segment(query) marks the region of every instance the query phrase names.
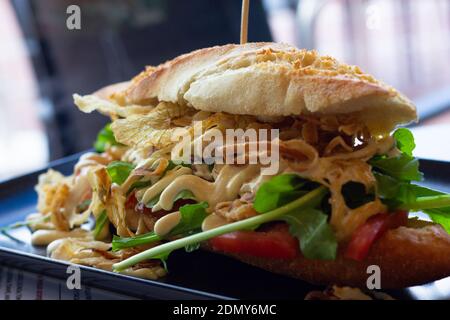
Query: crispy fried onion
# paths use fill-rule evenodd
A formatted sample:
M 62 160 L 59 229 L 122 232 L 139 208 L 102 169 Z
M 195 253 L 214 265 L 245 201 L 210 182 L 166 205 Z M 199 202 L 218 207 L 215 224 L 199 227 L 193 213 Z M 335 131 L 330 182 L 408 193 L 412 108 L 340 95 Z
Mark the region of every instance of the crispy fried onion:
M 156 178 L 162 175 L 166 170 L 169 164 L 169 160 L 166 158 L 161 158 L 157 159 L 151 158 L 150 161 L 146 161 L 134 170 L 132 172 L 129 176 L 123 183 L 121 186 L 122 191 L 126 193 L 130 189 L 134 183 L 138 181 L 142 182 L 150 180 L 152 185 L 155 182 Z
M 156 108 L 146 115 L 137 115 L 131 116 L 125 119 L 120 119 L 113 122 L 111 127 L 114 133 L 116 140 L 120 143 L 138 148 L 142 148 L 148 146 L 153 146 L 159 148 L 175 143 L 171 139 L 180 128 L 173 125 L 173 119 L 179 118 L 188 115 L 193 112 L 191 108 L 161 101 Z
M 40 246 L 43 245 L 47 245 L 52 242 L 58 239 L 67 238 L 84 238 L 89 236 L 89 231 L 79 228 L 74 229 L 69 231 L 53 230 L 36 230 L 32 235 L 31 240 L 31 244 Z
M 142 106 L 140 105 L 133 105 L 123 106 L 111 100 L 106 100 L 98 97 L 94 95 L 89 95 L 81 96 L 77 94 L 74 94 L 73 97 L 75 105 L 79 108 L 79 110 L 85 113 L 90 113 L 96 110 L 103 114 L 111 116 L 113 118 L 121 117 L 124 118 L 134 115 L 140 115 L 145 114 L 151 111 L 155 107 L 151 105 Z
M 100 180 L 104 182 L 109 180 L 105 170 L 101 179 L 94 179 L 100 173 L 95 171 L 104 168 L 111 160 L 99 154 L 91 153 L 84 154 L 75 166 L 73 176 L 64 177 L 61 173 L 51 170 L 44 174 L 40 175 L 38 184 L 36 188 L 38 195 L 38 211 L 43 215 L 49 215 L 52 227 L 61 231 L 67 231 L 86 222 L 91 212 L 95 214 L 99 214 L 103 208 L 102 204 L 106 198 L 109 191 L 109 184 L 100 183 Z M 91 197 L 92 190 L 96 190 L 90 205 L 84 212 L 79 213 L 78 206 L 85 200 Z M 36 225 L 36 229 L 44 228 L 48 228 L 47 224 Z M 98 198 L 101 193 L 102 201 Z
M 328 143 L 324 150 L 324 155 L 327 156 L 332 154 L 335 153 L 341 152 L 348 153 L 353 151 L 353 148 L 346 143 L 342 136 L 336 136 Z
M 324 154 L 321 158 L 316 148 L 302 139 L 294 139 L 280 142 L 280 155 L 288 164 L 290 168 L 306 178 L 320 183 L 328 187 L 331 193 L 330 203 L 332 207 L 332 214 L 330 222 L 334 229 L 339 240 L 347 239 L 355 229 L 367 220 L 370 216 L 385 211 L 386 207 L 377 199 L 355 209 L 348 208 L 342 195 L 341 190 L 343 185 L 351 181 L 363 184 L 367 191 L 373 190 L 376 181 L 372 173 L 371 168 L 367 161 L 376 154 L 383 154 L 392 148 L 394 142 L 391 137 L 378 140 L 374 139 L 369 140 L 362 148 L 351 148 L 340 135 L 331 139 L 325 149 Z
M 338 239 L 347 239 L 354 231 L 358 227 L 366 221 L 371 216 L 378 213 L 387 211 L 385 207 L 378 198 L 371 202 L 369 202 L 360 207 L 355 209 L 351 209 L 347 207 L 346 203 L 341 191 L 343 185 L 351 181 L 362 183 L 368 191 L 374 187 L 375 179 L 368 164 L 364 161 L 359 159 L 337 160 L 322 159 L 319 164 L 322 168 L 323 172 L 321 173 L 322 179 L 326 180 L 331 194 L 330 202 L 332 209 L 331 224 L 336 231 L 336 235 Z M 320 168 L 314 173 L 317 175 Z
M 217 215 L 221 216 L 227 220 L 227 221 L 232 222 L 241 220 L 249 218 L 258 214 L 253 207 L 252 203 L 242 199 L 235 199 L 237 200 L 222 202 L 217 204 L 214 211 Z
M 282 129 L 280 134 L 281 140 L 286 140 L 296 138 L 301 138 L 306 142 L 316 147 L 319 154 L 327 156 L 339 152 L 350 152 L 356 147 L 364 145 L 370 140 L 370 135 L 366 127 L 352 115 L 347 115 L 333 116 L 328 116 L 317 117 L 307 116 L 301 116 L 297 119 L 286 129 Z M 300 131 L 300 134 L 294 134 Z
M 126 197 L 119 187 L 115 185 L 111 186 L 111 196 L 106 204 L 107 215 L 109 219 L 117 229 L 117 234 L 122 237 L 134 236 L 134 234 L 127 225 L 126 220 L 126 216 L 125 205 Z
M 145 116 L 132 116 L 126 119 L 121 119 L 114 121 L 111 127 L 118 142 L 136 148 L 142 148 L 150 146 L 158 148 L 162 148 L 173 145 L 181 140 L 186 134 L 194 136 L 193 120 L 199 121 L 199 129 L 203 133 L 210 129 L 215 128 L 221 130 L 225 130 L 229 128 L 246 128 L 250 126 L 257 126 L 254 117 L 246 116 L 238 116 L 221 113 L 216 113 L 209 116 L 204 113 L 197 117 L 192 113 L 193 109 L 169 103 L 162 102 L 151 112 Z M 180 127 L 176 126 L 176 123 L 181 123 L 185 126 Z M 208 118 L 204 118 L 205 114 Z M 185 120 L 181 121 L 182 117 Z
M 73 238 L 69 237 L 69 238 L 58 239 L 50 243 L 47 248 L 47 252 L 50 257 L 55 259 L 67 261 L 73 263 L 91 266 L 107 270 L 111 270 L 112 264 L 116 262 L 120 261 L 120 256 L 108 251 L 111 249 L 111 245 L 100 241 L 96 241 L 88 238 Z
M 290 166 L 293 170 L 301 172 L 306 170 L 316 165 L 319 158 L 317 150 L 312 146 L 301 139 L 293 139 L 288 141 L 280 141 L 279 145 L 280 157 L 281 157 L 289 161 Z
M 355 229 L 367 220 L 371 216 L 381 212 L 385 212 L 386 208 L 379 199 L 369 202 L 358 208 L 354 209 L 348 208 L 341 191 L 343 185 L 351 181 L 363 184 L 368 192 L 373 189 L 376 181 L 367 160 L 377 154 L 392 146 L 392 140 L 388 139 L 384 139 L 380 141 L 371 141 L 365 148 L 346 154 L 338 154 L 334 156 L 318 158 L 314 165 L 300 173 L 304 177 L 320 183 L 328 187 L 331 193 L 330 202 L 332 209 L 332 213 L 330 222 L 336 232 L 336 235 L 339 240 L 348 239 Z
M 112 270 L 112 265 L 130 256 L 130 254 L 125 250 L 114 252 L 110 251 L 111 247 L 111 244 L 93 240 L 88 238 L 81 239 L 79 238 L 66 238 L 62 239 L 56 240 L 47 247 L 48 255 L 52 258 L 67 261 L 71 263 L 95 267 L 105 270 Z M 165 274 L 165 270 L 156 262 L 139 265 L 125 270 L 124 273 L 130 275 L 148 279 L 157 279 L 163 277 Z
M 52 225 L 58 230 L 65 231 L 70 230 L 68 217 L 65 215 L 64 205 L 69 196 L 69 179 L 65 177 L 60 173 L 50 169 L 48 172 L 39 176 L 39 181 L 36 190 L 38 194 L 38 211 L 44 216 L 49 214 Z

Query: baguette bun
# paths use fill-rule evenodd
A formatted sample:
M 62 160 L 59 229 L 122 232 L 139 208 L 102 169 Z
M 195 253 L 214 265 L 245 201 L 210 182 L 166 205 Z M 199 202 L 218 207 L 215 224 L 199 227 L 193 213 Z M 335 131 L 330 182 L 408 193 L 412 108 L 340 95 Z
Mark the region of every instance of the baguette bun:
M 431 225 L 421 228 L 416 228 L 401 227 L 387 232 L 371 247 L 369 256 L 362 263 L 344 257 L 342 247 L 339 251 L 337 259 L 332 261 L 314 260 L 309 260 L 301 256 L 293 260 L 268 259 L 236 254 L 226 254 L 239 260 L 272 272 L 298 278 L 316 284 L 328 285 L 333 284 L 358 287 L 366 287 L 367 278 L 373 273 L 367 273 L 367 266 L 376 265 L 380 267 L 382 289 L 401 288 L 430 282 L 450 275 L 450 236 L 438 225 Z M 218 252 L 208 245 L 207 250 Z
M 106 100 L 110 99 L 111 97 L 125 90 L 130 86 L 130 82 L 128 81 L 124 81 L 126 82 L 122 82 L 109 85 L 100 89 L 93 93 L 93 95 Z
M 144 101 L 164 101 L 187 105 L 199 110 L 261 116 L 281 116 L 315 114 L 343 114 L 356 113 L 373 133 L 387 133 L 397 125 L 417 120 L 416 109 L 410 101 L 397 91 L 363 72 L 357 67 L 343 64 L 328 56 L 321 56 L 315 51 L 300 50 L 287 44 L 267 43 L 250 43 L 242 45 L 231 44 L 202 49 L 183 55 L 156 67 L 150 67 L 134 79 L 126 94 L 130 102 L 138 104 Z

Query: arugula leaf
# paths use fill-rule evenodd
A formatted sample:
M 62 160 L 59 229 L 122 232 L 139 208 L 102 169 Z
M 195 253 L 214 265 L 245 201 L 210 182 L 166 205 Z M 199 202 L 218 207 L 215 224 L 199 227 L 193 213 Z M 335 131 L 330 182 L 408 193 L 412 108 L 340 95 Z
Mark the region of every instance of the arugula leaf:
M 196 200 L 196 199 L 193 193 L 189 190 L 183 190 L 179 193 L 178 193 L 174 200 L 174 202 L 181 199 L 186 200 Z
M 209 230 L 197 233 L 159 245 L 135 255 L 125 260 L 113 265 L 114 271 L 122 271 L 144 260 L 167 257 L 172 251 L 203 242 L 214 237 L 235 231 L 249 229 L 253 226 L 280 219 L 283 215 L 290 213 L 295 210 L 299 210 L 303 208 L 308 208 L 319 203 L 328 192 L 326 188 L 322 186 L 309 192 L 302 197 L 272 211 L 268 212 L 249 218 Z
M 160 194 L 158 195 L 145 204 L 145 207 L 150 208 L 150 209 L 154 207 L 158 202 L 160 199 L 160 195 L 162 194 Z
M 389 176 L 378 173 L 373 173 L 377 180 L 377 193 L 384 203 L 393 209 L 401 208 L 407 210 L 420 210 L 429 216 L 432 221 L 439 224 L 450 234 L 450 201 L 448 201 L 449 196 L 445 193 L 407 182 L 397 180 Z M 433 208 L 429 208 L 429 207 L 437 206 Z
M 96 220 L 95 228 L 93 234 L 95 239 L 97 239 L 104 227 L 108 220 L 108 216 L 107 215 L 106 210 L 103 210 L 99 216 Z
M 112 249 L 113 251 L 117 251 L 126 248 L 135 247 L 144 244 L 160 241 L 162 237 L 160 237 L 153 232 L 143 234 L 132 237 L 121 237 L 114 235 L 113 238 L 112 245 Z
M 375 171 L 384 174 L 401 181 L 419 181 L 423 180 L 423 174 L 419 170 L 419 160 L 413 157 L 412 153 L 416 146 L 415 143 L 414 138 L 410 130 L 403 128 L 399 128 L 394 132 L 393 137 L 395 138 L 397 147 L 402 153 L 398 157 L 376 156 L 369 160 L 369 164 L 372 165 Z
M 171 230 L 169 234 L 170 236 L 177 235 L 181 235 L 190 232 L 194 231 L 201 230 L 201 225 L 203 221 L 206 217 L 207 213 L 205 209 L 209 207 L 207 202 L 200 202 L 202 203 L 185 205 L 179 208 L 181 217 L 180 222 Z
M 311 188 L 311 186 L 316 185 L 307 180 L 306 180 L 295 174 L 285 174 L 276 176 L 261 185 L 256 193 L 255 200 L 253 205 L 255 210 L 259 213 L 264 213 L 273 210 L 298 198 L 306 194 Z
M 381 198 L 382 199 L 395 199 L 397 196 L 399 192 L 399 183 L 403 183 L 398 180 L 394 178 L 384 174 L 376 172 L 372 172 L 377 181 L 377 186 L 376 190 L 377 196 Z
M 177 202 L 176 201 L 181 199 L 186 200 L 196 200 L 195 196 L 194 195 L 191 191 L 187 190 L 182 190 L 181 192 L 176 195 L 173 202 Z M 158 202 L 160 199 L 160 195 L 162 194 L 159 194 L 159 195 L 149 201 L 145 206 L 148 208 L 153 208 Z
M 203 202 L 198 204 L 185 205 L 180 208 L 181 219 L 177 226 L 168 233 L 165 237 L 161 237 L 152 232 L 132 237 L 122 237 L 114 236 L 112 243 L 112 250 L 116 251 L 121 249 L 128 248 L 159 241 L 172 236 L 190 234 L 197 232 L 201 229 L 201 225 L 207 214 L 205 209 L 209 206 L 206 202 Z M 195 250 L 195 246 L 191 246 L 185 250 Z
M 426 197 L 430 197 L 437 196 L 447 197 L 448 195 L 442 192 L 431 189 L 421 186 L 410 184 L 408 191 L 408 196 L 403 198 L 405 201 L 404 203 L 411 206 L 415 204 Z M 428 208 L 418 209 L 420 210 L 429 216 L 432 221 L 439 224 L 450 234 L 450 203 L 448 203 L 449 206 L 427 209 Z
M 423 178 L 423 174 L 419 170 L 419 160 L 403 153 L 396 157 L 376 156 L 369 160 L 369 163 L 375 170 L 388 175 L 399 180 L 404 181 L 421 181 Z
M 108 124 L 98 133 L 97 138 L 94 144 L 94 147 L 97 152 L 103 152 L 108 148 L 115 145 L 121 145 L 121 144 L 117 142 L 112 131 L 110 125 L 112 124 Z
M 434 222 L 441 225 L 446 231 L 446 232 L 450 234 L 450 207 L 445 207 L 447 208 L 444 208 L 428 209 L 422 211 L 427 214 L 433 222 Z
M 194 244 L 186 245 L 185 247 L 185 251 L 189 253 L 190 253 L 199 249 L 200 247 L 200 243 L 196 243 Z
M 307 259 L 333 260 L 336 258 L 337 246 L 337 240 L 330 226 L 327 221 L 328 216 L 320 211 L 312 208 L 309 208 L 301 210 L 296 210 L 285 215 L 280 218 L 289 224 L 289 232 L 298 239 L 302 253 Z
M 337 242 L 333 232 L 328 224 L 328 215 L 321 211 L 316 209 L 311 209 L 321 204 L 318 198 L 316 203 L 311 203 L 311 208 L 293 212 L 288 213 L 279 219 L 288 222 L 290 233 L 299 239 L 302 252 L 307 258 L 318 259 L 334 259 L 336 255 Z M 283 174 L 275 177 L 261 185 L 256 194 L 254 205 L 255 210 L 260 213 L 268 212 L 275 209 L 300 197 L 308 192 L 313 183 L 294 174 Z M 349 184 L 349 193 L 355 190 L 359 192 L 353 194 L 349 194 L 348 198 L 356 207 L 360 206 L 361 201 L 366 201 L 365 197 L 359 198 L 361 192 L 357 189 L 357 185 Z M 365 196 L 365 190 L 362 190 Z
M 442 195 L 446 195 L 444 193 L 421 186 L 416 185 L 406 181 L 400 181 L 390 176 L 375 172 L 373 173 L 377 181 L 377 195 L 385 202 L 393 208 L 401 206 L 411 206 L 417 203 L 417 200 L 421 198 Z
M 142 181 L 140 180 L 133 183 L 128 190 L 126 194 L 127 196 L 133 192 L 133 191 L 137 189 L 141 189 L 152 185 L 151 180 Z
M 405 128 L 399 128 L 394 132 L 393 137 L 395 138 L 397 147 L 401 152 L 409 156 L 412 156 L 412 153 L 416 146 L 413 135 L 409 129 Z
M 172 160 L 169 160 L 168 166 L 167 166 L 162 175 L 165 175 L 165 173 L 173 169 L 178 166 L 189 167 L 187 168 L 192 168 L 192 165 L 188 163 L 184 163 L 184 162 L 177 163 Z
M 109 164 L 108 165 L 106 169 L 113 183 L 116 183 L 120 185 L 127 179 L 131 172 L 135 167 L 132 163 L 120 161 L 114 161 Z

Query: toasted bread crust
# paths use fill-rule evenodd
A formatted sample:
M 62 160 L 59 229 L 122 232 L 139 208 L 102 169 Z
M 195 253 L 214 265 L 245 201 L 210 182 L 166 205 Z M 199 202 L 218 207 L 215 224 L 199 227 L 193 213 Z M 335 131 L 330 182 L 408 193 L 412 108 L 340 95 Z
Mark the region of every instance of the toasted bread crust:
M 362 121 L 366 122 L 372 131 L 385 132 L 391 130 L 395 125 L 416 120 L 416 109 L 411 102 L 397 91 L 363 72 L 357 67 L 343 64 L 328 56 L 321 56 L 315 51 L 300 50 L 288 45 L 272 43 L 250 43 L 243 45 L 235 45 L 231 44 L 198 50 L 178 57 L 159 66 L 150 68 L 135 78 L 132 85 L 127 91 L 127 98 L 133 103 L 153 99 L 187 105 L 205 111 L 268 116 L 283 116 L 307 114 L 337 114 L 360 113 Z M 380 121 L 379 112 L 383 112 L 383 121 Z
M 106 100 L 110 99 L 111 97 L 120 93 L 125 90 L 130 86 L 130 81 L 125 81 L 127 82 L 122 82 L 109 85 L 100 89 L 93 93 L 93 95 Z
M 381 289 L 400 288 L 421 284 L 443 278 L 450 275 L 450 237 L 438 224 L 417 229 L 402 227 L 389 231 L 374 244 L 367 259 L 361 263 L 344 257 L 342 247 L 339 251 L 337 259 L 332 261 L 308 260 L 301 256 L 291 261 L 261 258 L 234 254 L 226 254 L 239 260 L 266 270 L 304 280 L 316 284 L 334 284 L 358 287 L 366 287 L 368 277 L 373 273 L 367 273 L 367 266 L 376 265 L 380 267 L 381 275 Z M 214 251 L 210 246 L 206 249 Z

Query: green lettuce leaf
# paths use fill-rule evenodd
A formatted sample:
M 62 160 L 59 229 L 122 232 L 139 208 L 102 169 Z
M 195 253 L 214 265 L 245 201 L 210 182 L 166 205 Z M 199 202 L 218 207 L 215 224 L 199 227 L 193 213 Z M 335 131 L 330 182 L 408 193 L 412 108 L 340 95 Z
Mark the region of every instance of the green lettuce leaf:
M 175 235 L 181 235 L 190 233 L 200 231 L 203 220 L 205 219 L 207 215 L 206 208 L 208 208 L 208 202 L 200 202 L 202 203 L 185 205 L 179 208 L 181 217 L 180 222 L 173 228 L 169 234 L 172 236 Z
M 158 195 L 145 204 L 146 207 L 151 209 L 152 208 L 157 204 L 160 199 L 160 194 Z
M 189 253 L 197 250 L 200 249 L 200 243 L 196 243 L 194 244 L 190 244 L 185 246 L 185 251 Z
M 209 205 L 205 202 L 185 205 L 179 209 L 181 216 L 180 222 L 165 237 L 161 237 L 152 232 L 132 237 L 122 237 L 114 236 L 112 243 L 112 250 L 115 251 L 122 249 L 160 241 L 166 238 L 179 235 L 190 235 L 195 233 L 201 231 L 201 225 L 204 219 L 207 215 L 206 209 Z M 193 245 L 185 248 L 188 252 L 195 250 L 199 246 Z
M 160 241 L 162 237 L 160 237 L 153 232 L 143 234 L 132 237 L 121 237 L 114 235 L 113 238 L 112 245 L 112 249 L 113 251 L 117 251 L 126 248 L 135 247 L 144 244 Z
M 422 211 L 427 214 L 433 222 L 434 222 L 441 225 L 446 231 L 446 232 L 450 234 L 450 207 L 444 207 L 446 208 L 426 209 Z
M 172 160 L 169 160 L 168 166 L 167 166 L 162 175 L 178 166 L 189 167 L 187 168 L 192 168 L 192 165 L 188 163 L 180 162 L 181 163 L 176 163 Z
M 132 163 L 120 161 L 114 161 L 109 164 L 108 165 L 106 169 L 110 177 L 112 182 L 121 185 L 128 177 L 132 171 L 135 167 Z
M 299 240 L 301 250 L 306 258 L 315 259 L 334 259 L 336 255 L 337 242 L 333 232 L 327 221 L 329 216 L 321 210 L 317 209 L 321 203 L 321 198 L 310 204 L 309 208 L 293 211 L 279 218 L 288 223 L 290 233 Z M 302 178 L 295 174 L 285 174 L 274 177 L 261 185 L 256 194 L 254 205 L 255 210 L 260 213 L 265 213 L 280 207 L 308 193 L 316 184 Z M 357 198 L 360 194 L 353 194 L 349 198 L 355 205 L 359 206 L 358 202 L 365 200 Z M 353 191 L 360 191 L 357 185 L 349 185 L 350 188 L 349 193 Z
M 121 144 L 117 142 L 111 129 L 110 124 L 108 124 L 98 133 L 97 138 L 94 144 L 94 147 L 97 152 L 103 152 L 108 148 L 115 145 L 121 145 Z
M 194 195 L 191 191 L 187 190 L 182 190 L 182 191 L 178 193 L 175 197 L 173 201 L 174 203 L 179 200 L 183 199 L 184 200 L 196 200 L 195 196 Z M 159 195 L 150 200 L 145 206 L 148 208 L 152 208 L 157 204 L 160 199 L 161 194 L 159 194 Z
M 399 156 L 393 157 L 388 157 L 384 155 L 376 156 L 369 160 L 369 164 L 373 167 L 374 171 L 387 175 L 401 181 L 423 181 L 423 174 L 419 170 L 419 160 L 413 157 L 412 153 L 416 145 L 412 133 L 407 128 L 400 128 L 394 132 L 393 136 L 396 141 L 396 145 L 401 153 Z
M 133 191 L 137 189 L 141 189 L 152 185 L 151 180 L 141 181 L 140 180 L 133 183 L 128 190 L 126 194 L 127 196 L 133 192 Z
M 416 211 L 420 210 L 429 216 L 432 221 L 439 224 L 450 234 L 450 206 L 447 205 L 441 206 L 441 201 L 438 199 L 448 198 L 448 194 L 425 187 L 416 185 L 409 182 L 400 181 L 386 175 L 375 173 L 375 176 L 377 180 L 377 193 L 384 203 L 388 205 L 392 209 L 402 208 L 403 209 Z M 433 197 L 435 196 L 442 196 L 423 204 L 423 208 L 417 205 L 419 201 L 428 197 Z M 437 208 L 428 208 L 434 200 L 436 203 Z
M 442 192 L 431 189 L 426 187 L 411 184 L 407 187 L 403 186 L 406 190 L 401 192 L 401 199 L 407 207 L 409 205 L 414 205 L 418 200 L 424 197 L 439 196 L 447 196 L 447 194 Z M 447 207 L 443 207 L 428 209 L 420 209 L 423 213 L 427 214 L 432 221 L 439 224 L 450 234 L 450 206 L 445 206 Z
M 107 210 L 103 210 L 99 216 L 96 220 L 96 222 L 93 234 L 95 239 L 98 239 L 98 237 L 106 224 L 108 221 L 108 217 L 106 211 Z
M 396 141 L 396 145 L 399 150 L 403 153 L 409 156 L 412 156 L 413 150 L 414 150 L 416 146 L 413 135 L 409 129 L 405 128 L 399 128 L 394 132 L 393 136 Z
M 337 246 L 337 240 L 330 226 L 327 221 L 328 216 L 319 210 L 311 208 L 295 211 L 284 215 L 281 219 L 285 221 L 289 224 L 289 232 L 298 239 L 302 253 L 307 259 L 333 260 L 336 258 Z
M 113 265 L 114 270 L 120 272 L 142 261 L 156 258 L 165 260 L 172 251 L 183 248 L 190 250 L 192 245 L 196 245 L 202 242 L 221 235 L 240 230 L 247 230 L 259 225 L 272 221 L 281 220 L 284 215 L 310 208 L 320 203 L 328 193 L 325 187 L 321 186 L 301 197 L 281 207 L 269 212 L 264 213 L 245 219 L 205 231 L 198 232 L 178 239 L 161 244 Z M 316 231 L 320 236 L 316 237 L 313 233 L 309 233 L 309 239 L 326 239 L 328 233 L 320 227 L 310 228 Z M 321 253 L 321 257 L 328 257 L 332 255 L 325 253 Z M 311 241 L 307 239 L 307 243 Z
M 193 200 L 195 201 L 196 199 L 193 193 L 189 190 L 182 190 L 182 191 L 178 193 L 174 199 L 174 203 L 175 202 L 178 200 L 182 200 L 180 199 L 187 200 Z
M 418 159 L 412 157 L 406 154 L 402 154 L 396 157 L 377 156 L 369 160 L 369 164 L 378 172 L 386 174 L 392 177 L 402 181 L 419 181 L 423 180 L 423 174 L 419 170 L 419 163 Z
M 264 213 L 280 207 L 304 195 L 309 191 L 316 187 L 317 185 L 294 174 L 283 174 L 272 178 L 260 186 L 256 194 L 254 203 L 253 205 L 255 210 L 259 213 Z

